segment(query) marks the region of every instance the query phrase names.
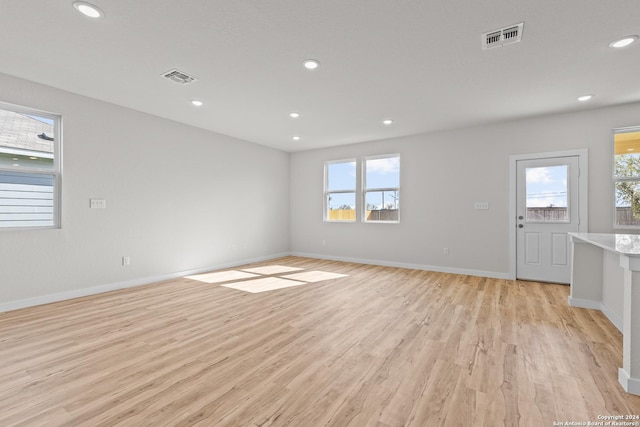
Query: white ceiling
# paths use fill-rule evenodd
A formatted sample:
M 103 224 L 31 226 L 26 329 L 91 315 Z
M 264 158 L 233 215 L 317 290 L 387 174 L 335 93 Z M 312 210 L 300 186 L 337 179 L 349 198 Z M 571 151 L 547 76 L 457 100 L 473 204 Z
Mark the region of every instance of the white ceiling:
M 538 115 L 640 101 L 640 42 L 616 51 L 607 45 L 621 36 L 640 33 L 640 1 L 636 0 L 396 0 L 91 0 L 106 13 L 104 19 L 92 20 L 76 12 L 70 0 L 0 0 L 0 72 L 9 74 L 278 149 L 294 151 L 394 137 Z M 522 42 L 485 51 L 481 50 L 481 33 L 521 22 L 525 21 Z M 197 77 L 198 81 L 184 87 L 160 76 L 173 67 Z M 317 58 L 322 66 L 311 73 L 302 67 L 303 59 Z M 586 103 L 576 102 L 577 96 L 593 92 L 597 97 Z M 192 98 L 206 102 L 201 108 L 191 106 Z M 287 115 L 293 110 L 302 113 L 295 121 Z M 389 127 L 382 124 L 386 117 L 396 121 Z

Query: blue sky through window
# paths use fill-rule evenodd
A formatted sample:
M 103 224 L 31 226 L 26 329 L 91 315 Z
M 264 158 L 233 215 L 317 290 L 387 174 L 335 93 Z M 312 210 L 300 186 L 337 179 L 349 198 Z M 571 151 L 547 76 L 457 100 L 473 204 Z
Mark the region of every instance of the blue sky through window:
M 356 200 L 355 199 L 355 192 L 353 193 L 333 193 L 329 195 L 329 209 L 339 209 L 348 205 L 351 209 L 355 209 Z
M 367 189 L 378 188 L 386 188 L 399 187 L 399 168 L 400 166 L 399 157 L 389 157 L 391 158 L 370 159 L 366 160 L 366 183 Z
M 356 190 L 356 164 L 354 160 L 349 162 L 333 163 L 328 164 L 328 191 L 347 190 Z
M 327 190 L 330 194 L 328 202 L 329 209 L 336 209 L 349 205 L 352 209 L 356 209 L 356 161 L 351 161 L 327 163 Z M 366 190 L 379 189 L 399 188 L 400 180 L 400 160 L 398 156 L 394 157 L 365 159 L 365 174 Z M 398 191 L 367 191 L 365 205 L 370 209 L 397 209 L 399 205 L 399 196 Z M 351 193 L 331 193 L 336 191 L 354 191 Z
M 568 165 L 542 167 L 526 168 L 526 186 L 527 208 L 534 207 L 567 207 L 567 185 Z
M 365 161 L 366 179 L 366 190 L 377 189 L 381 189 L 398 188 L 400 183 L 400 160 L 398 156 L 392 157 L 373 159 L 368 159 Z M 399 191 L 366 191 L 365 204 L 367 210 L 384 209 L 399 209 Z
M 38 116 L 32 115 L 27 114 L 27 116 L 31 118 L 39 121 L 53 126 L 54 125 L 54 121 L 51 119 Z

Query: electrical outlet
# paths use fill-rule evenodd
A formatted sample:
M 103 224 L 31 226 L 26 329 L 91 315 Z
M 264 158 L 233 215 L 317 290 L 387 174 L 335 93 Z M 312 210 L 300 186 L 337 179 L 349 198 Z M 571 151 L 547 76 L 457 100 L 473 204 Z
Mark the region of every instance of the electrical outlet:
M 449 248 L 445 247 L 444 249 L 443 247 L 443 255 L 449 255 Z
M 90 199 L 90 208 L 95 209 L 105 209 L 106 207 L 106 200 L 104 199 Z
M 475 206 L 474 206 L 476 210 L 488 210 L 489 208 L 489 203 L 487 202 L 475 202 Z
M 123 256 L 122 259 L 122 264 L 123 266 L 127 266 L 130 265 L 131 260 L 129 256 Z

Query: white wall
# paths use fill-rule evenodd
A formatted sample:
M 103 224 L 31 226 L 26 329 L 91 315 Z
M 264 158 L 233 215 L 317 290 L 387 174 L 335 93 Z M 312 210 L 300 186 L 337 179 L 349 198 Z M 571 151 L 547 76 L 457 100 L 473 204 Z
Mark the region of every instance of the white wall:
M 287 253 L 289 248 L 289 154 L 19 79 L 0 74 L 0 101 L 58 113 L 63 116 L 63 167 L 62 228 L 54 230 L 0 230 L 0 311 L 47 300 L 46 295 L 73 296 L 87 288 L 102 289 L 147 281 L 179 272 L 240 263 L 247 260 L 267 258 Z M 89 209 L 89 198 L 105 198 L 107 206 L 105 210 Z M 131 256 L 131 265 L 122 267 L 121 256 Z
M 612 232 L 611 132 L 613 128 L 640 124 L 640 103 L 451 131 L 288 154 L 1 74 L 0 101 L 62 114 L 64 119 L 63 228 L 58 230 L 0 230 L 0 311 L 45 300 L 51 295 L 72 296 L 92 288 L 96 290 L 143 282 L 181 272 L 237 264 L 248 260 L 268 258 L 290 252 L 330 258 L 342 258 L 506 277 L 509 268 L 508 181 L 509 155 L 589 148 L 589 225 L 592 232 Z M 401 224 L 323 223 L 322 218 L 323 161 L 384 153 L 401 153 Z M 106 210 L 89 209 L 89 198 L 106 198 Z M 473 210 L 476 200 L 490 202 L 489 211 Z M 130 256 L 133 264 L 123 268 L 120 257 Z M 450 247 L 450 256 L 442 255 L 442 247 Z
M 493 125 L 330 148 L 291 154 L 291 249 L 293 253 L 340 259 L 357 259 L 375 262 L 504 277 L 509 274 L 509 155 L 588 148 L 589 153 L 589 232 L 612 232 L 613 191 L 611 177 L 612 128 L 640 125 L 640 103 L 630 105 L 548 116 Z M 323 223 L 323 161 L 386 153 L 401 153 L 401 220 L 400 224 Z M 475 201 L 490 202 L 489 211 L 474 210 Z M 450 255 L 443 255 L 443 247 L 450 248 Z

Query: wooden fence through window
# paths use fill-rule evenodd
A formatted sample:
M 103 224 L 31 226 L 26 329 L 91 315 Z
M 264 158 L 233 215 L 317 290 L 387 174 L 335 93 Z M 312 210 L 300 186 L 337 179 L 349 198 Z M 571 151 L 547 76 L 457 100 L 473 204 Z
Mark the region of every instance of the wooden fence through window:
M 366 210 L 366 217 L 367 221 L 398 221 L 398 209 L 383 209 L 379 210 Z M 353 209 L 330 209 L 328 212 L 328 220 L 333 221 L 354 221 L 356 217 L 355 210 Z

